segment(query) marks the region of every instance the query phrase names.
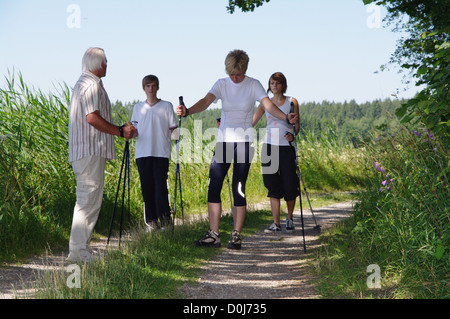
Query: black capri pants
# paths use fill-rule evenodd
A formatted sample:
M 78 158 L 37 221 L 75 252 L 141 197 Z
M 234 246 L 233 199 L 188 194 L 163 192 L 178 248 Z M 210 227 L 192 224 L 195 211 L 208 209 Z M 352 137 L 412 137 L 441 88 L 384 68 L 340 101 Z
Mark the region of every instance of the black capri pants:
M 261 156 L 261 163 L 263 175 L 263 181 L 265 186 L 268 190 L 268 197 L 276 198 L 280 199 L 284 197 L 287 202 L 294 199 L 300 194 L 299 185 L 299 180 L 296 169 L 295 156 L 296 158 L 295 148 L 291 146 L 281 146 L 269 144 L 263 144 Z
M 221 197 L 220 197 L 224 179 L 232 162 L 233 162 L 233 166 L 232 189 L 234 206 L 246 206 L 245 187 L 247 178 L 254 152 L 254 147 L 250 145 L 250 142 L 218 142 L 216 145 L 209 173 L 208 202 L 215 203 L 221 203 Z

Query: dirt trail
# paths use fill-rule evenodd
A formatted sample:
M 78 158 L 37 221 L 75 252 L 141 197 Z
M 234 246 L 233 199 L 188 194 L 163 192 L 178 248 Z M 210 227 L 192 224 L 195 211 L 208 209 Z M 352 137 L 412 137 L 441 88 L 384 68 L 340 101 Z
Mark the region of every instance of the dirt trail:
M 309 277 L 304 269 L 312 248 L 320 244 L 318 240 L 318 232 L 313 229 L 315 225 L 311 212 L 304 208 L 305 234 L 307 254 L 303 252 L 303 241 L 299 212 L 294 213 L 295 232 L 286 233 L 282 224 L 282 232 L 278 234 L 266 234 L 262 232 L 243 239 L 242 249 L 238 251 L 226 249 L 206 265 L 197 284 L 181 286 L 181 291 L 188 299 L 256 299 L 301 298 L 320 298 L 316 294 Z M 38 272 L 58 270 L 69 264 L 66 260 L 67 252 L 61 252 L 59 256 L 50 254 L 33 258 L 27 262 L 0 267 L 0 299 L 27 298 L 32 291 L 31 287 L 36 280 Z M 324 229 L 349 216 L 353 209 L 353 202 L 344 202 L 313 210 L 317 223 Z M 106 244 L 104 239 L 91 245 L 98 250 L 105 250 Z M 117 246 L 117 240 L 110 242 L 110 247 Z
M 303 239 L 299 212 L 294 213 L 295 232 L 286 233 L 282 223 L 282 232 L 277 234 L 266 234 L 262 232 L 243 239 L 242 249 L 237 251 L 226 249 L 204 267 L 204 271 L 196 284 L 183 286 L 181 290 L 190 299 L 281 299 L 321 298 L 316 294 L 310 278 L 305 270 L 306 260 L 311 253 L 311 249 L 320 245 L 318 238 L 319 234 L 314 228 L 315 224 L 313 216 L 309 210 L 304 210 L 305 236 L 307 254 L 304 253 Z M 353 208 L 353 202 L 344 202 L 313 210 L 317 223 L 323 230 L 351 215 Z

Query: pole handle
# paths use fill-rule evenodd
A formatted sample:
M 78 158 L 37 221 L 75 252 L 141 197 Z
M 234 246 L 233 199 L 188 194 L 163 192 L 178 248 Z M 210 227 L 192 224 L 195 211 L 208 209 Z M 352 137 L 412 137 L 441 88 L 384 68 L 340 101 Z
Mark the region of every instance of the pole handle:
M 290 113 L 295 113 L 294 108 L 294 104 L 291 100 L 290 105 Z M 294 132 L 294 137 L 295 135 L 295 124 L 292 124 Z
M 187 112 L 187 109 L 185 105 L 183 100 L 183 96 L 179 96 L 179 105 L 183 105 L 185 107 L 186 111 Z M 181 117 L 182 117 L 180 114 L 179 118 L 179 122 L 181 122 Z M 186 112 L 186 116 L 187 114 Z

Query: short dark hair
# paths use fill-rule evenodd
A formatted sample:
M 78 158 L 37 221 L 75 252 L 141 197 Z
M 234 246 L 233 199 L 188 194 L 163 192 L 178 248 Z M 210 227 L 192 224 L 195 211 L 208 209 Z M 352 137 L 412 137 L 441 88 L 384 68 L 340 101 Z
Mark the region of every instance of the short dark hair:
M 142 84 L 143 90 L 147 84 L 152 83 L 156 83 L 159 89 L 159 78 L 154 75 L 148 75 L 144 77 L 142 81 Z

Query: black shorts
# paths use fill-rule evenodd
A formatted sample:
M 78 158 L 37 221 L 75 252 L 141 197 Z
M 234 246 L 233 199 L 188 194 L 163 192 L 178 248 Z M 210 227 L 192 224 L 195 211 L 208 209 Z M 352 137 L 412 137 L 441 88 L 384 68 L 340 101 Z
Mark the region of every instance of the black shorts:
M 263 179 L 265 187 L 268 189 L 268 197 L 276 198 L 280 199 L 284 197 L 286 201 L 294 200 L 299 194 L 299 180 L 295 160 L 296 159 L 295 148 L 291 146 L 282 146 L 267 144 L 263 144 L 261 155 L 261 163 L 263 174 Z
M 234 206 L 246 206 L 245 187 L 247 178 L 254 152 L 254 148 L 247 142 L 238 143 L 228 142 L 223 143 L 219 142 L 216 146 L 209 173 L 208 202 L 215 203 L 221 203 L 221 197 L 220 197 L 224 179 L 232 162 L 233 162 L 233 166 L 232 189 Z

